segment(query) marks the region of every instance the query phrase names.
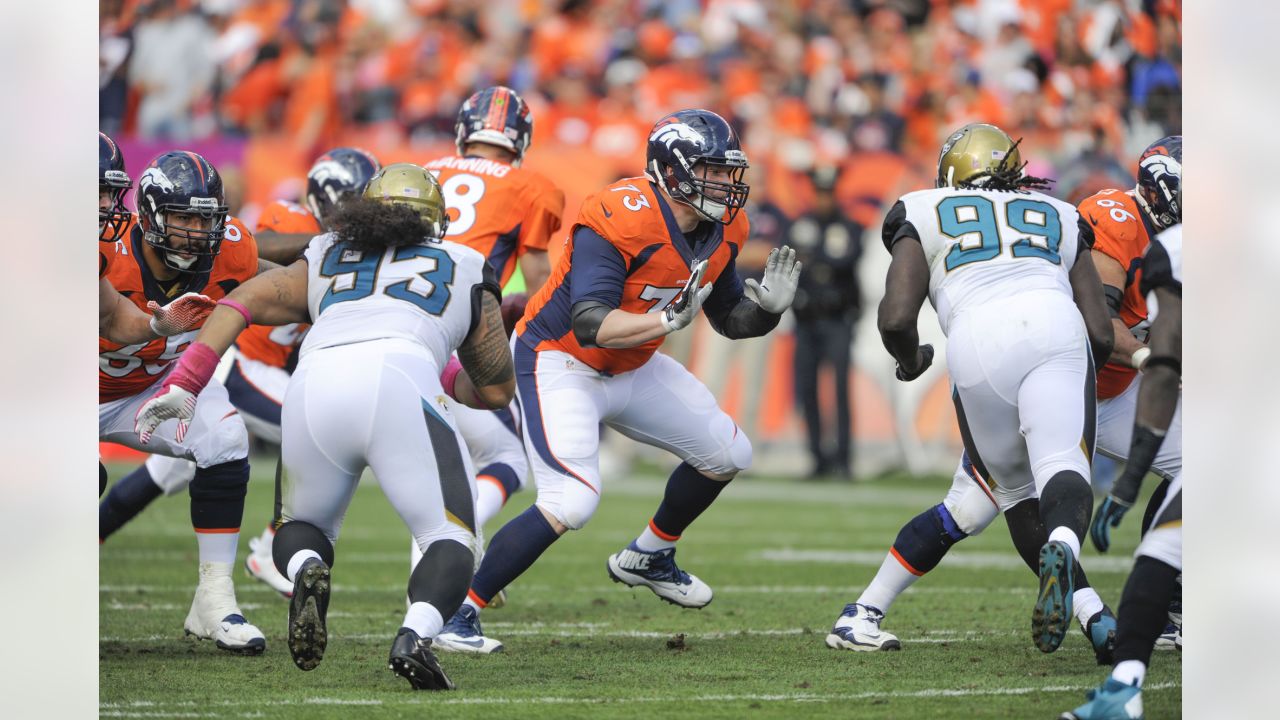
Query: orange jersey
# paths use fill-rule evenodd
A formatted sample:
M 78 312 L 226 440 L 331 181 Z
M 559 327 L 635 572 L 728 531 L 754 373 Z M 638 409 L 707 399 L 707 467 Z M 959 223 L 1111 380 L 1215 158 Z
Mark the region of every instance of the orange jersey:
M 256 274 L 258 263 L 256 239 L 237 218 L 229 217 L 224 240 L 209 272 L 175 288 L 171 296 L 164 291 L 147 266 L 143 254 L 143 233 L 134 221 L 125 229 L 124 238 L 104 252 L 106 267 L 104 275 L 116 290 L 145 312 L 148 299 L 164 304 L 183 292 L 199 292 L 217 301 Z M 195 337 L 198 332 L 193 331 L 136 345 L 122 346 L 100 337 L 99 403 L 138 395 L 152 385 Z
M 432 161 L 424 165 L 440 180 L 450 219 L 446 239 L 466 245 L 483 254 L 499 277 L 500 285 L 505 285 L 514 272 L 516 259 L 530 249 L 546 251 L 552 234 L 559 230 L 565 203 L 564 193 L 542 174 L 497 161 L 476 157 L 447 156 Z
M 635 347 L 620 349 L 581 347 L 572 330 L 572 306 L 579 301 L 593 301 L 634 314 L 661 312 L 674 302 L 698 260 L 708 260 L 703 283 L 715 282 L 715 288 L 704 306 L 734 304 L 743 294 L 734 263 L 750 232 L 746 213 L 739 213 L 729 226 L 713 225 L 704 240 L 693 249 L 676 224 L 664 196 L 644 177 L 622 179 L 585 199 L 565 248 L 544 287 L 530 299 L 525 313 L 515 330 L 521 341 L 536 350 L 557 350 L 569 353 L 597 371 L 613 374 L 634 370 L 647 362 L 664 340 L 660 337 Z M 581 245 L 579 230 L 591 231 L 584 236 L 594 245 Z M 595 235 L 604 240 L 603 252 Z
M 252 325 L 242 332 L 236 340 L 237 353 L 242 357 L 279 368 L 286 368 L 290 357 L 300 345 L 309 325 L 304 323 L 292 323 L 278 327 L 258 325 Z M 258 221 L 257 232 L 271 231 L 280 233 L 318 234 L 323 231 L 317 220 L 307 209 L 296 203 L 284 200 L 276 200 L 264 210 Z
M 1126 326 L 1144 335 L 1147 324 L 1147 304 L 1140 288 L 1142 259 L 1154 233 L 1132 192 L 1108 189 L 1099 192 L 1081 202 L 1078 207 L 1082 225 L 1087 223 L 1094 236 L 1092 248 L 1114 259 L 1125 269 L 1126 277 L 1119 317 Z M 1099 400 L 1117 396 L 1127 388 L 1137 374 L 1136 370 L 1128 365 L 1109 362 L 1098 371 L 1097 392 Z

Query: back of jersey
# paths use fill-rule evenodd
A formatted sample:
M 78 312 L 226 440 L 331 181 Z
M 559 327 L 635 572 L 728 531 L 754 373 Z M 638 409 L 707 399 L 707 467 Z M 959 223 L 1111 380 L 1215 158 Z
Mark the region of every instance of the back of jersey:
M 988 301 L 1034 291 L 1056 291 L 1072 297 L 1069 275 L 1079 249 L 1077 214 L 1074 206 L 1037 192 L 944 188 L 913 192 L 901 198 L 905 211 L 904 221 L 915 228 L 930 266 L 930 297 L 945 333 L 957 314 Z
M 315 237 L 304 254 L 308 264 L 308 305 L 313 325 L 302 344 L 301 359 L 321 348 L 382 339 L 403 339 L 423 345 L 434 357 L 441 368 L 452 352 L 464 341 L 472 326 L 474 288 L 486 284 L 498 291 L 483 256 L 470 248 L 451 242 L 425 243 L 373 251 L 354 250 L 331 233 Z

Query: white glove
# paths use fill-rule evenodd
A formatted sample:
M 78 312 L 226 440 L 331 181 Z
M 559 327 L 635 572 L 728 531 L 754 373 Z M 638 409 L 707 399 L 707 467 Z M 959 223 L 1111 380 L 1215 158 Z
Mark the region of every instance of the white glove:
M 168 419 L 177 418 L 179 422 L 175 436 L 176 442 L 182 442 L 188 429 L 190 421 L 193 417 L 197 399 L 196 395 L 176 385 L 164 387 L 141 407 L 135 417 L 135 431 L 144 445 L 148 443 L 155 429 Z
M 204 295 L 190 292 L 182 295 L 162 307 L 154 301 L 148 301 L 147 308 L 152 314 L 150 325 L 153 332 L 160 336 L 169 336 L 179 334 L 192 329 L 202 322 L 212 311 L 216 305 L 215 301 Z
M 678 300 L 662 312 L 661 321 L 664 330 L 669 334 L 688 326 L 696 315 L 713 288 L 712 282 L 700 287 L 700 283 L 706 269 L 707 261 L 703 260 L 696 264 Z
M 792 304 L 798 285 L 801 268 L 801 263 L 796 260 L 796 251 L 788 246 L 783 246 L 770 252 L 767 260 L 762 283 L 758 283 L 753 279 L 747 279 L 745 285 L 755 293 L 757 304 L 766 311 L 775 314 L 781 314 Z

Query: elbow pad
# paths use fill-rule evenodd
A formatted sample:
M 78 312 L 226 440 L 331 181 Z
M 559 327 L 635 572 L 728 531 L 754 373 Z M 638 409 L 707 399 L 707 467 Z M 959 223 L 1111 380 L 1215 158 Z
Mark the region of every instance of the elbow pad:
M 605 317 L 614 309 L 604 304 L 594 301 L 583 301 L 574 305 L 572 309 L 572 328 L 576 340 L 583 348 L 597 347 L 597 335 Z

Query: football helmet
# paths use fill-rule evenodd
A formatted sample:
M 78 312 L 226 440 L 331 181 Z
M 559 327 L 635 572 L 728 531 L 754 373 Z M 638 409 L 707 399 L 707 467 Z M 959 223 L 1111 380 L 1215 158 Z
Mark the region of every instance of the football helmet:
M 746 154 L 742 151 L 737 134 L 721 116 L 708 109 L 681 110 L 663 118 L 656 123 L 648 139 L 646 157 L 646 174 L 651 181 L 661 186 L 671 198 L 691 206 L 703 219 L 728 225 L 745 205 L 750 187 L 742 180 L 748 165 Z M 712 167 L 729 169 L 728 182 L 709 179 L 706 175 Z
M 958 187 L 967 181 L 980 187 L 986 178 L 976 176 L 1013 169 L 1020 169 L 1023 164 L 1015 142 L 1002 130 L 994 125 L 982 123 L 972 123 L 961 128 L 949 136 L 942 146 L 937 163 L 936 187 Z
M 433 174 L 422 167 L 411 163 L 394 163 L 379 170 L 368 183 L 363 192 L 365 198 L 408 207 L 414 210 L 431 230 L 431 240 L 442 240 L 447 230 L 449 221 L 441 187 Z
M 137 196 L 139 223 L 147 243 L 157 250 L 166 266 L 183 273 L 199 274 L 211 268 L 225 234 L 228 209 L 225 203 L 222 179 L 214 167 L 201 155 L 188 151 L 171 151 L 155 158 L 139 178 Z M 207 227 L 182 226 L 172 221 L 174 214 L 194 216 L 206 221 Z M 183 241 L 175 247 L 174 240 Z
M 1140 157 L 1137 174 L 1136 196 L 1143 209 L 1158 229 L 1163 230 L 1181 222 L 1181 182 L 1182 160 L 1181 135 L 1163 137 L 1146 148 Z
M 531 143 L 533 128 L 533 120 L 528 106 L 518 93 L 504 86 L 494 86 L 475 93 L 466 100 L 460 108 L 455 126 L 457 151 L 461 155 L 468 143 L 482 143 L 498 146 L 514 153 L 513 165 L 518 166 Z
M 131 215 L 124 204 L 124 195 L 132 186 L 132 180 L 126 171 L 123 155 L 116 143 L 106 134 L 99 132 L 99 190 L 100 196 L 99 219 L 99 241 L 113 241 L 119 238 Z M 102 195 L 110 193 L 110 204 L 103 208 Z
M 367 151 L 351 147 L 339 147 L 323 154 L 317 159 L 308 173 L 306 200 L 307 206 L 324 230 L 329 230 L 327 221 L 336 206 L 345 196 L 361 194 L 369 181 L 382 167 L 377 158 Z

